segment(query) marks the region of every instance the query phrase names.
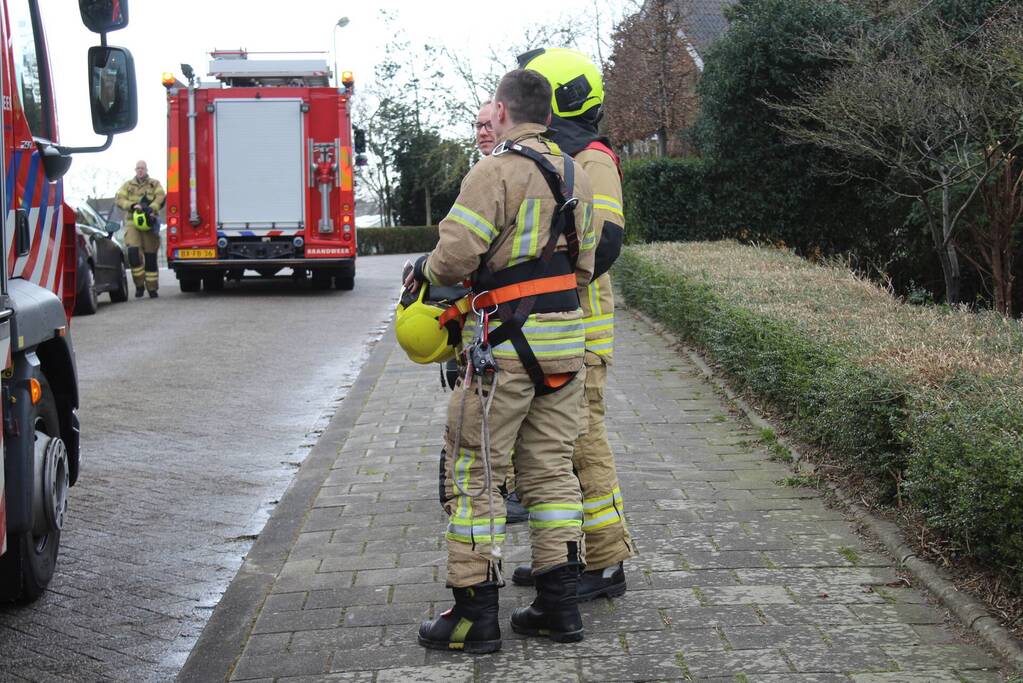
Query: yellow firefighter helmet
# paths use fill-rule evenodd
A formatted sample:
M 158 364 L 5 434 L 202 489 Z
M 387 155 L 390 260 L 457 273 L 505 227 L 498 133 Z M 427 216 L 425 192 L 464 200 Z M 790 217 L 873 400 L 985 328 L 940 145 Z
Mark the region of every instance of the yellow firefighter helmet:
M 564 48 L 543 48 L 524 53 L 518 57 L 519 68 L 534 70 L 548 79 L 552 89 L 552 108 L 555 115 L 564 118 L 570 118 L 579 116 L 602 104 L 604 97 L 604 88 L 600 71 L 596 65 L 585 55 L 575 50 Z
M 141 231 L 148 231 L 152 228 L 149 222 L 149 217 L 146 211 L 134 211 L 132 219 L 136 228 Z
M 395 333 L 398 343 L 412 361 L 420 364 L 441 363 L 454 358 L 455 352 L 448 329 L 440 325 L 439 319 L 447 306 L 434 303 L 425 298 L 429 289 L 428 285 L 422 284 L 417 296 L 405 292 L 398 303 L 395 320 Z

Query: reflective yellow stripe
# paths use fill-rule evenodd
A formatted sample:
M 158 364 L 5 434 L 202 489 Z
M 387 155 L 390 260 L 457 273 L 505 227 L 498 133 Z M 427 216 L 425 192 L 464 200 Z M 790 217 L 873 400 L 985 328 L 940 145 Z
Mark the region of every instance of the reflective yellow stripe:
M 600 286 L 598 280 L 593 280 L 588 287 L 588 295 L 590 306 L 590 310 L 591 316 L 596 316 L 603 315 L 603 311 L 600 302 Z
M 593 202 L 594 208 L 607 211 L 616 214 L 624 219 L 623 209 L 622 204 L 613 197 L 607 195 L 595 194 L 593 196 L 594 201 Z
M 527 342 L 538 359 L 574 358 L 585 352 L 585 331 L 582 319 L 570 320 L 538 321 L 533 314 L 528 318 L 522 329 Z M 495 357 L 515 360 L 519 356 L 509 340 L 493 348 Z M 469 343 L 475 335 L 478 324 L 476 318 L 468 317 L 463 331 L 463 343 Z M 491 334 L 500 327 L 500 321 L 493 321 L 489 324 Z
M 545 528 L 574 527 L 582 525 L 583 517 L 582 504 L 539 504 L 529 507 L 529 527 L 537 529 Z
M 466 227 L 477 235 L 489 245 L 497 234 L 492 223 L 467 207 L 459 204 L 455 203 L 449 212 L 448 218 Z
M 536 257 L 539 240 L 539 222 L 540 200 L 531 199 L 523 201 L 520 206 L 517 218 L 515 233 L 512 244 L 512 256 L 508 265 L 515 265 L 529 260 Z
M 592 215 L 593 213 L 593 205 L 589 203 L 585 203 L 583 209 L 583 221 L 582 230 L 580 236 L 580 250 L 584 251 L 596 248 L 596 236 L 593 227 Z

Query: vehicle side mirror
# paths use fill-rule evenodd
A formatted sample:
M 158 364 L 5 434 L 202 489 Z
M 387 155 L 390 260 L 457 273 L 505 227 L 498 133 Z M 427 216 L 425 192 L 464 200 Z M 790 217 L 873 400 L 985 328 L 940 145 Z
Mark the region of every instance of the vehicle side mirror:
M 364 129 L 360 128 L 354 128 L 354 147 L 356 154 L 364 154 L 366 151 L 366 137 Z
M 137 90 L 134 63 L 130 52 L 124 48 L 101 46 L 94 46 L 89 49 L 88 55 L 90 99 L 94 132 L 101 135 L 111 135 L 133 130 L 137 123 Z
M 82 21 L 89 30 L 95 33 L 102 34 L 124 28 L 128 23 L 128 0 L 79 0 L 79 4 Z
M 121 226 L 117 222 L 113 221 L 107 221 L 105 226 L 108 234 L 113 235 L 117 233 Z

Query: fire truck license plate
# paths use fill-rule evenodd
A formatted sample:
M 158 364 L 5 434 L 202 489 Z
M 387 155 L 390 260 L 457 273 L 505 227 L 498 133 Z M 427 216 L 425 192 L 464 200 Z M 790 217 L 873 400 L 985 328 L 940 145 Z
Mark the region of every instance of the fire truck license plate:
M 217 254 L 215 249 L 177 249 L 177 257 L 183 259 L 209 259 L 216 258 Z

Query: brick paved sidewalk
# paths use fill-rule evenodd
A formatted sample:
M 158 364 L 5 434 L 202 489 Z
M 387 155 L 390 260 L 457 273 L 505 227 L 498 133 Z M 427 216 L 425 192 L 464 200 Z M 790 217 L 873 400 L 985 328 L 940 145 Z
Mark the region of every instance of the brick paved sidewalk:
M 960 641 L 925 595 L 899 581 L 890 558 L 867 551 L 841 512 L 826 508 L 818 491 L 779 484 L 791 473 L 754 442 L 756 436 L 733 418 L 697 370 L 642 322 L 623 313 L 608 395 L 609 430 L 618 461 L 628 520 L 641 554 L 627 564 L 628 594 L 583 605 L 586 640 L 571 646 L 517 636 L 507 623 L 512 608 L 530 601 L 533 590 L 507 585 L 500 596 L 504 647 L 497 655 L 473 656 L 425 650 L 415 643 L 418 623 L 448 606 L 451 594 L 444 586 L 443 516 L 437 500 L 437 467 L 447 395 L 441 393 L 436 369 L 413 366 L 386 335 L 336 420 L 321 441 L 321 465 L 309 461 L 231 587 L 181 675 L 183 680 L 219 680 L 233 661 L 230 680 L 339 681 L 463 681 L 496 680 L 573 681 L 676 680 L 819 683 L 847 682 L 977 683 L 999 681 L 998 662 L 983 651 Z M 506 573 L 529 556 L 526 529 L 516 524 L 506 546 Z

